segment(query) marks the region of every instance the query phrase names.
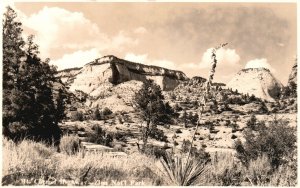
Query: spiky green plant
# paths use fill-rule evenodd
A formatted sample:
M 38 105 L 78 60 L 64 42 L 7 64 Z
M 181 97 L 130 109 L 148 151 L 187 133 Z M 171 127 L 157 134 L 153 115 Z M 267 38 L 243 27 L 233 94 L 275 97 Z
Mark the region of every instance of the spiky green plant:
M 160 161 L 163 167 L 164 173 L 163 171 L 164 174 L 167 178 L 169 184 L 173 185 L 182 186 L 186 186 L 195 185 L 200 176 L 204 174 L 205 172 L 205 167 L 208 161 L 208 160 L 202 161 L 204 160 L 194 160 L 196 159 L 185 160 L 181 157 L 172 155 L 168 153 L 167 153 L 165 158 L 161 158 Z

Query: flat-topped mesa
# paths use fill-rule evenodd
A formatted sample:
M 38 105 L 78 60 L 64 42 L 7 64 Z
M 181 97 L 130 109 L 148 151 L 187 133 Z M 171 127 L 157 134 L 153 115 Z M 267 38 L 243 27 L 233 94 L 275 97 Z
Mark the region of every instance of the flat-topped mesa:
M 93 62 L 89 63 L 91 65 L 98 65 L 108 63 L 110 63 L 112 68 L 113 68 L 113 71 L 119 71 L 119 73 L 123 73 L 122 72 L 118 70 L 123 70 L 122 68 L 127 67 L 128 71 L 139 74 L 147 76 L 165 76 L 169 78 L 173 78 L 179 80 L 186 80 L 189 78 L 181 71 L 179 71 L 168 69 L 161 67 L 150 65 L 146 65 L 129 61 L 121 59 L 118 58 L 112 55 L 108 55 L 101 58 L 97 59 Z M 128 75 L 120 75 L 125 79 L 127 79 Z M 119 83 L 118 80 L 114 80 L 112 80 L 117 82 L 115 83 Z M 124 81 L 122 79 L 121 77 L 120 83 Z
M 162 90 L 172 90 L 182 81 L 188 80 L 188 77 L 182 72 L 168 69 L 156 66 L 151 66 L 132 62 L 121 59 L 111 55 L 105 56 L 87 64 L 83 67 L 74 75 L 75 79 L 70 79 L 74 82 L 69 83 L 71 91 L 80 90 L 84 92 L 89 94 L 95 90 L 98 90 L 99 86 L 105 83 L 118 84 L 131 80 L 135 80 L 144 82 L 148 79 L 152 79 L 156 84 L 160 85 Z M 65 74 L 60 73 L 61 75 Z

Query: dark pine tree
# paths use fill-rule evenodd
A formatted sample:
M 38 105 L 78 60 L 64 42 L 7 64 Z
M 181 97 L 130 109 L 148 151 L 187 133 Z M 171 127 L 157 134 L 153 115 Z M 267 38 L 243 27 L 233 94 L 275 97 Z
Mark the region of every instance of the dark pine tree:
M 4 13 L 3 24 L 3 86 L 3 111 L 2 115 L 3 121 L 3 133 L 6 135 L 10 135 L 13 130 L 10 130 L 9 125 L 13 122 L 17 122 L 11 127 L 19 127 L 22 131 L 23 127 L 19 121 L 19 113 L 22 109 L 21 105 L 26 98 L 17 88 L 20 82 L 18 73 L 21 62 L 25 55 L 24 51 L 21 49 L 24 47 L 25 43 L 22 37 L 22 30 L 20 22 L 15 21 L 17 15 L 15 11 L 9 7 L 7 7 L 7 11 Z M 16 132 L 22 132 L 21 130 Z
M 163 102 L 164 97 L 163 97 L 161 89 L 158 85 L 153 82 L 153 80 L 147 80 L 143 85 L 141 89 L 137 94 L 135 98 L 137 108 L 139 109 L 141 119 L 146 122 L 146 126 L 142 128 L 142 134 L 143 146 L 141 149 L 143 153 L 145 151 L 148 140 L 151 130 L 156 128 L 156 126 L 159 122 L 161 117 L 162 117 L 167 114 L 166 113 L 165 106 Z
M 64 116 L 64 99 L 62 90 L 58 92 L 58 96 L 56 100 L 53 95 L 54 91 L 53 83 L 58 81 L 55 77 L 56 69 L 48 64 L 49 59 L 42 61 L 38 56 L 39 52 L 38 47 L 33 41 L 33 36 L 29 36 L 27 42 L 25 43 L 21 36 L 22 34 L 21 23 L 16 21 L 15 20 L 17 16 L 14 10 L 9 7 L 4 15 L 3 32 L 3 64 L 4 68 L 7 72 L 3 73 L 3 129 L 4 135 L 16 140 L 23 139 L 25 136 L 37 140 L 43 140 L 49 142 L 59 140 L 61 131 L 58 126 L 58 122 L 61 121 Z

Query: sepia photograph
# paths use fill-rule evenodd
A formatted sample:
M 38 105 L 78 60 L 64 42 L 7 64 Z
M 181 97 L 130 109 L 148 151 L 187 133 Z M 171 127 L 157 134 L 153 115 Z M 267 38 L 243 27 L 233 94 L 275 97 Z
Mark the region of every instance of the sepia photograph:
M 153 0 L 136 2 L 72 1 L 5 1 L 1 5 L 2 29 L 2 88 L 2 131 L 1 142 L 2 186 L 217 186 L 246 186 L 297 187 L 297 103 L 297 1 L 226 2 L 176 1 L 165 2 Z

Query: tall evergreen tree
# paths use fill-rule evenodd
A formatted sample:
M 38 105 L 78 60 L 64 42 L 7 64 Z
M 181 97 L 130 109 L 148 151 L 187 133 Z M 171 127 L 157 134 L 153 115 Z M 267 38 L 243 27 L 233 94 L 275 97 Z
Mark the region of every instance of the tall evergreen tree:
M 17 16 L 15 12 L 12 8 L 8 7 L 7 11 L 4 15 L 3 26 L 3 135 L 16 139 L 21 139 L 26 136 L 34 139 L 50 141 L 54 138 L 57 141 L 60 137 L 60 130 L 57 123 L 63 118 L 62 111 L 57 111 L 59 106 L 60 109 L 64 108 L 63 102 L 61 101 L 62 93 L 58 94 L 58 100 L 54 99 L 53 94 L 53 83 L 57 81 L 54 75 L 57 70 L 48 64 L 49 60 L 43 61 L 38 57 L 39 52 L 38 47 L 33 41 L 33 36 L 29 36 L 27 42 L 24 41 L 22 37 L 22 32 L 21 23 L 16 21 Z
M 148 81 L 144 83 L 142 88 L 141 89 L 137 94 L 135 98 L 136 104 L 137 107 L 140 112 L 140 116 L 142 120 L 146 122 L 146 126 L 142 128 L 142 134 L 143 146 L 141 149 L 142 151 L 146 151 L 145 150 L 151 130 L 155 128 L 157 124 L 160 120 L 160 118 L 164 116 L 166 112 L 165 110 L 165 106 L 163 102 L 164 97 L 161 90 L 159 86 L 152 81 L 154 80 L 148 80 Z
M 7 7 L 7 11 L 4 13 L 3 22 L 3 83 L 3 114 L 2 112 L 3 120 L 3 131 L 6 135 L 9 132 L 8 127 L 9 122 L 14 122 L 17 117 L 18 112 L 20 109 L 20 105 L 17 103 L 21 103 L 22 100 L 24 100 L 24 96 L 20 95 L 20 93 L 16 87 L 18 82 L 19 82 L 18 77 L 18 72 L 22 57 L 26 56 L 25 55 L 22 49 L 24 47 L 25 43 L 21 35 L 22 33 L 21 23 L 14 20 L 18 17 L 15 11 L 9 7 Z M 19 97 L 15 98 L 16 95 L 19 95 Z

